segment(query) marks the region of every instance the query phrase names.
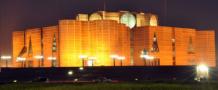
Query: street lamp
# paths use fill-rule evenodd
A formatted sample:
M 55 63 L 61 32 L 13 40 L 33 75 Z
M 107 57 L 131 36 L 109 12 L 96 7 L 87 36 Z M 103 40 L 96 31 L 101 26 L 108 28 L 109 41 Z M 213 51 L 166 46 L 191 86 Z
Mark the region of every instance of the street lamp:
M 52 61 L 51 62 L 51 67 L 55 67 L 56 65 L 55 66 L 56 57 L 50 56 L 52 57 L 48 57 L 48 60 Z
M 94 66 L 94 60 L 96 60 L 96 57 L 89 57 L 88 60 L 89 58 L 88 65 L 89 66 Z
M 41 67 L 41 63 L 40 63 L 43 58 L 43 56 L 41 55 L 36 55 L 38 56 L 34 56 L 34 58 L 38 59 L 38 63 L 39 67 Z
M 23 68 L 24 67 L 25 67 L 24 61 L 25 63 L 26 59 L 27 58 L 17 57 L 16 61 L 19 62 L 21 62 Z
M 115 61 L 118 57 L 118 55 L 111 55 L 111 57 L 113 60 L 113 66 L 115 66 Z
M 146 66 L 146 55 L 141 55 L 139 56 L 143 59 L 144 63 L 144 66 Z
M 197 68 L 197 78 L 200 82 L 201 79 L 208 79 L 209 77 L 209 67 L 208 66 L 204 64 L 199 64 L 201 65 L 197 65 L 196 70 Z
M 146 66 L 146 57 L 148 53 L 147 50 L 144 49 L 141 53 L 140 57 L 142 58 L 144 62 L 144 66 Z
M 146 55 L 143 55 L 139 56 L 144 59 L 144 61 L 148 60 L 152 60 L 156 59 L 152 56 Z M 144 64 L 146 65 L 146 61 Z
M 4 60 L 5 61 L 5 65 L 7 66 L 4 67 L 8 67 L 8 61 L 11 60 L 11 56 L 1 56 L 1 60 Z
M 144 49 L 141 53 L 140 57 L 143 59 L 145 67 L 147 65 L 146 61 L 149 60 L 154 60 L 154 57 L 147 54 L 149 53 Z M 150 63 L 149 62 L 149 64 L 150 64 Z
M 79 67 L 79 70 L 82 71 L 85 69 L 83 67 Z
M 85 59 L 88 57 L 85 55 L 80 55 L 80 59 L 82 59 L 82 67 L 86 66 L 84 65 Z
M 70 70 L 67 72 L 68 76 L 72 76 L 74 74 L 73 70 Z
M 118 60 L 120 60 L 120 65 L 121 67 L 123 63 L 122 63 L 125 58 L 124 56 L 120 56 L 119 55 Z

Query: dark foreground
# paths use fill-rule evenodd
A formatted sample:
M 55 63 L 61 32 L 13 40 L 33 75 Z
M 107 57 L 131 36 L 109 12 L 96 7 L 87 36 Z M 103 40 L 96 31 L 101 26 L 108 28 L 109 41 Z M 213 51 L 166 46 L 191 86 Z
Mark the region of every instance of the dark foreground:
M 182 83 L 178 84 L 166 83 L 104 83 L 86 84 L 74 84 L 70 83 L 66 84 L 60 83 L 53 84 L 49 83 L 24 83 L 20 84 L 6 84 L 0 85 L 0 90 L 217 90 L 218 88 L 218 83 L 191 83 L 187 84 Z
M 78 67 L 68 67 L 48 68 L 2 68 L 0 74 L 0 82 L 2 83 L 7 82 L 11 82 L 15 80 L 19 82 L 26 82 L 33 81 L 39 78 L 46 78 L 50 80 L 51 81 L 61 81 L 74 80 L 78 79 L 80 81 L 90 81 L 95 80 L 102 77 L 113 80 L 122 81 L 135 81 L 133 80 L 138 79 L 141 81 L 192 81 L 196 78 L 196 73 L 195 66 L 146 66 L 148 67 L 142 66 L 133 66 L 113 67 L 106 67 L 101 66 L 103 67 L 83 67 L 85 68 L 81 69 Z

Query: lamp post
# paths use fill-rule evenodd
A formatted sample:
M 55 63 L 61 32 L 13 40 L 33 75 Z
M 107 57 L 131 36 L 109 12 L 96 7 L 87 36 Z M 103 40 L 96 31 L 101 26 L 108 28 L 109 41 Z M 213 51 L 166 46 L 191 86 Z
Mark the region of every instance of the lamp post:
M 89 57 L 90 62 L 91 60 L 91 66 L 93 67 L 94 65 L 94 60 L 96 60 L 96 57 Z M 90 66 L 90 64 L 88 62 L 89 66 Z
M 11 60 L 11 56 L 1 56 L 1 60 L 4 60 L 5 62 L 5 67 L 8 67 L 8 61 Z
M 153 65 L 153 63 L 150 63 L 150 60 L 154 60 L 154 57 L 147 54 L 149 53 L 144 49 L 141 53 L 140 57 L 142 58 L 144 62 L 144 66 L 148 65 L 146 64 L 148 63 L 146 63 L 148 59 L 149 61 L 149 63 L 147 64 L 151 65 L 149 64 Z
M 113 66 L 115 66 L 115 61 L 118 57 L 118 55 L 111 55 L 111 57 L 113 61 Z
M 34 59 L 35 57 L 38 61 L 38 67 L 41 67 L 41 61 L 43 58 L 43 56 L 41 55 L 37 55 L 39 56 L 34 56 Z
M 141 55 L 140 57 L 142 58 L 144 62 L 144 66 L 146 66 L 147 65 L 146 60 L 146 55 Z
M 142 58 L 144 62 L 144 66 L 146 66 L 146 58 L 148 54 L 147 50 L 144 49 L 141 53 L 140 57 Z
M 119 55 L 118 60 L 120 60 L 120 66 L 123 66 L 123 60 L 126 58 L 124 56 L 120 56 Z
M 56 65 L 55 66 L 56 57 L 50 56 L 52 57 L 48 57 L 48 60 L 52 61 L 51 62 L 51 67 L 55 67 Z
M 202 79 L 208 79 L 209 77 L 209 67 L 207 65 L 203 64 L 199 64 L 199 66 L 198 64 L 196 68 L 197 72 L 197 80 L 200 81 Z
M 80 59 L 82 59 L 82 67 L 86 66 L 84 65 L 85 61 L 85 59 L 88 57 L 85 55 L 80 55 Z
M 24 67 L 25 67 L 24 61 L 25 63 L 26 59 L 27 58 L 17 57 L 16 61 L 19 62 L 21 62 L 23 68 Z

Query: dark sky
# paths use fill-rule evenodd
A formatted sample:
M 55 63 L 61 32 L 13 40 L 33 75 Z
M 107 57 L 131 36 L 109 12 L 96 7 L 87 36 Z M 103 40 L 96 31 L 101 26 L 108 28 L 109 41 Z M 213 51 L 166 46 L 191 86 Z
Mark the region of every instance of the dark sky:
M 12 47 L 11 42 L 11 37 L 12 31 L 23 30 L 27 28 L 36 27 L 40 27 L 52 25 L 56 25 L 60 19 L 74 18 L 77 13 L 89 13 L 100 10 L 103 10 L 104 0 L 0 0 L 0 52 L 3 54 L 11 54 Z M 164 9 L 165 5 L 164 2 L 165 0 L 106 0 L 106 10 L 111 11 L 127 10 L 132 11 L 137 11 L 137 12 L 141 11 L 154 13 L 159 16 L 160 25 L 169 26 L 186 27 L 190 28 L 205 29 L 211 29 L 218 30 L 218 0 L 167 0 L 167 10 Z M 218 42 L 218 39 L 215 41 Z

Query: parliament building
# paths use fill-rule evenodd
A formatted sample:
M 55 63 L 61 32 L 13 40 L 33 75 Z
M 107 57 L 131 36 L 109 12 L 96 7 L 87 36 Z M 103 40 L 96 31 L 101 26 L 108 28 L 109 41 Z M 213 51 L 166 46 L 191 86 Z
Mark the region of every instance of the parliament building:
M 14 31 L 12 36 L 13 42 L 13 58 L 11 67 L 70 67 L 93 66 L 172 66 L 193 65 L 197 65 L 203 63 L 211 67 L 216 67 L 215 46 L 215 30 L 199 30 L 192 28 L 186 28 L 163 26 L 159 26 L 157 15 L 150 13 L 123 11 L 114 12 L 98 11 L 91 14 L 78 14 L 75 19 L 71 19 L 59 20 L 58 25 L 35 28 L 29 28 L 25 30 L 18 31 Z

